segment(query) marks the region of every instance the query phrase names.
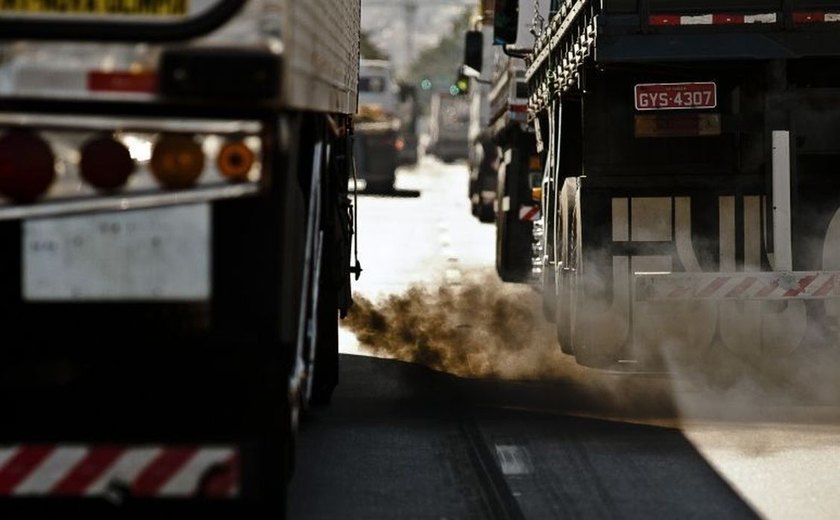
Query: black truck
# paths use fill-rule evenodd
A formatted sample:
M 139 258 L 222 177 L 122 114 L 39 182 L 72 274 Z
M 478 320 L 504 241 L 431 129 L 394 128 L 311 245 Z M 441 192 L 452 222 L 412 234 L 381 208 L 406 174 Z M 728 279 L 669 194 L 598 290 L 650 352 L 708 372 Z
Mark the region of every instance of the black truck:
M 555 321 L 559 345 L 582 364 L 596 367 L 665 366 L 676 359 L 690 362 L 707 353 L 724 352 L 751 359 L 806 354 L 809 347 L 830 344 L 837 338 L 840 253 L 840 191 L 835 173 L 840 143 L 840 2 L 796 0 L 553 0 L 548 18 L 540 19 L 514 1 L 496 1 L 496 22 L 509 28 L 520 17 L 535 21 L 536 45 L 526 56 L 530 119 L 544 165 L 542 181 L 542 222 L 535 262 L 547 317 Z

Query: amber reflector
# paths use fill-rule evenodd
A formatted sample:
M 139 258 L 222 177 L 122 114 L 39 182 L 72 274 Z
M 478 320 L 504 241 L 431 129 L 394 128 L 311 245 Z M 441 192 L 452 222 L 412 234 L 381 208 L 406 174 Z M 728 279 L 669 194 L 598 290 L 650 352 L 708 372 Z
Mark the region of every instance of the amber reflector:
M 200 146 L 192 136 L 182 135 L 165 135 L 154 144 L 150 165 L 151 172 L 157 180 L 163 187 L 172 189 L 187 188 L 193 186 L 204 169 L 204 154 Z

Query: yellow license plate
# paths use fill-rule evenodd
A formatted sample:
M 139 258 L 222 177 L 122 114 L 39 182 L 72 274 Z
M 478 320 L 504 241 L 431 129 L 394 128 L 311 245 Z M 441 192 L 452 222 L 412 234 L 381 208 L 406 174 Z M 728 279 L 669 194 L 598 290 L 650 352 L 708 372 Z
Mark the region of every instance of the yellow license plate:
M 152 16 L 171 16 L 186 15 L 188 8 L 188 0 L 0 0 L 0 13 L 60 14 L 83 15 L 129 15 Z

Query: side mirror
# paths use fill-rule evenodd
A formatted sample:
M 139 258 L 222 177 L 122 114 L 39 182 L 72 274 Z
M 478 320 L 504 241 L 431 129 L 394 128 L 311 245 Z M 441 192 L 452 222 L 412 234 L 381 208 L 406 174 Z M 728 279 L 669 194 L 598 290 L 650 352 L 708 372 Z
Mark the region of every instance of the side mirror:
M 483 35 L 481 31 L 469 31 L 466 33 L 465 44 L 465 48 L 464 65 L 480 73 L 483 65 Z
M 494 45 L 506 45 L 515 44 L 518 36 L 519 14 L 519 4 L 518 0 L 495 0 L 494 21 Z
M 399 88 L 400 90 L 400 101 L 405 102 L 413 100 L 416 98 L 416 90 L 414 86 L 404 84 L 400 84 Z

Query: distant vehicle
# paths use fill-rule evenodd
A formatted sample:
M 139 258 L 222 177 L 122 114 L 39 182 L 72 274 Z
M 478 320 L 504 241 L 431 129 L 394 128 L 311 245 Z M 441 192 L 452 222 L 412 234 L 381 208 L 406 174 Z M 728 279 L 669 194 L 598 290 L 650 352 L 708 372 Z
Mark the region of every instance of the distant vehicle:
M 470 106 L 468 100 L 461 96 L 453 95 L 449 93 L 436 93 L 431 96 L 430 139 L 427 151 L 445 162 L 453 162 L 460 159 L 467 159 L 469 153 L 468 138 L 470 115 Z
M 498 144 L 493 136 L 493 129 L 489 126 L 490 116 L 490 94 L 493 85 L 492 81 L 480 78 L 482 63 L 492 63 L 495 57 L 494 48 L 492 44 L 492 17 L 484 19 L 481 12 L 477 12 L 475 17 L 483 26 L 467 36 L 467 40 L 481 38 L 482 48 L 476 48 L 472 42 L 468 42 L 471 52 L 477 53 L 468 60 L 477 70 L 470 67 L 470 74 L 464 73 L 469 82 L 468 95 L 470 106 L 470 116 L 468 134 L 468 160 L 469 178 L 468 193 L 472 214 L 482 222 L 495 223 L 496 194 L 500 153 Z
M 404 148 L 405 142 L 401 137 L 402 122 L 399 116 L 400 105 L 400 88 L 394 79 L 392 65 L 387 60 L 372 60 L 364 59 L 360 61 L 359 84 L 359 109 L 354 119 L 355 125 L 354 147 L 358 177 L 364 181 L 365 191 L 393 191 L 399 161 L 400 149 Z
M 494 17 L 479 14 L 482 24 L 481 28 L 468 33 L 465 43 L 465 69 L 489 77 L 472 90 L 481 97 L 474 100 L 472 142 L 471 180 L 469 193 L 475 214 L 483 221 L 496 221 L 496 269 L 502 280 L 509 282 L 528 282 L 532 277 L 533 228 L 540 215 L 540 204 L 532 198 L 532 187 L 538 186 L 542 176 L 541 160 L 537 150 L 535 129 L 528 121 L 528 87 L 525 77 L 526 65 L 524 60 L 513 57 L 530 51 L 534 44 L 534 37 L 528 27 L 534 17 L 523 16 L 516 19 L 519 28 L 516 39 L 507 46 L 495 45 Z M 534 0 L 522 0 L 519 5 L 520 11 L 531 13 L 540 4 Z M 542 2 L 540 16 L 548 17 L 551 2 Z
M 418 130 L 418 121 L 420 113 L 417 95 L 416 87 L 405 84 L 400 84 L 400 101 L 398 111 L 398 116 L 401 122 L 399 137 L 396 144 L 398 152 L 398 165 L 415 165 L 419 159 L 418 154 L 419 137 Z

